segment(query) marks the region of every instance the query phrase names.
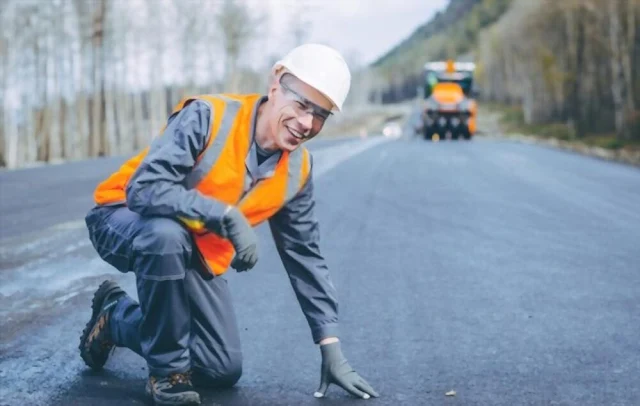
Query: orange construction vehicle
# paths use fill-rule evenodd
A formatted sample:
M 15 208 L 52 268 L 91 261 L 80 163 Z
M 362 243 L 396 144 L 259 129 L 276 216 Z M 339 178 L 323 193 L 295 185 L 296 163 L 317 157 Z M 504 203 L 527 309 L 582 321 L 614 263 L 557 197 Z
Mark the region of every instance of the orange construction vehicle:
M 447 138 L 456 139 L 462 137 L 470 140 L 476 131 L 477 104 L 474 98 L 473 83 L 473 75 L 475 68 L 475 64 L 471 62 L 456 62 L 449 60 L 445 62 L 428 62 L 424 68 L 425 78 L 424 105 L 421 113 L 422 133 L 425 139 L 431 140 Z

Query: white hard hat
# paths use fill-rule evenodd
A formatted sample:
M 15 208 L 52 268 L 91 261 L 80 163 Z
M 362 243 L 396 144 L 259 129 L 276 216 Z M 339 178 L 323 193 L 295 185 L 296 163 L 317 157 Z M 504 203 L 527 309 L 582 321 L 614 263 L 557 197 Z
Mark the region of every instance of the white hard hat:
M 295 76 L 320 92 L 332 102 L 336 110 L 340 111 L 349 92 L 351 81 L 351 75 L 347 63 L 338 51 L 328 46 L 320 44 L 310 43 L 298 46 L 273 65 L 274 71 L 282 66 Z

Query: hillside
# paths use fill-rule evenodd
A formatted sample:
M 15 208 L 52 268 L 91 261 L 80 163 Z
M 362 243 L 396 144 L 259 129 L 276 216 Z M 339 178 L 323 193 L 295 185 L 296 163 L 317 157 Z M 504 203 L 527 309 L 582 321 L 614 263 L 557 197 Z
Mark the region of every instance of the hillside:
M 471 58 L 471 53 L 476 46 L 479 33 L 485 28 L 496 22 L 499 18 L 509 7 L 513 0 L 451 0 L 446 9 L 437 13 L 433 18 L 418 28 L 407 38 L 370 65 L 370 71 L 378 80 L 378 88 L 383 92 L 379 97 L 385 102 L 397 101 L 415 96 L 416 88 L 420 80 L 420 71 L 425 62 L 429 60 L 451 58 L 466 59 Z
M 522 125 L 529 129 L 536 128 L 543 134 L 569 140 L 598 140 L 613 149 L 640 145 L 640 30 L 637 23 L 640 19 L 640 0 L 583 0 L 575 1 L 539 0 L 451 0 L 446 9 L 418 28 L 407 38 L 368 67 L 369 98 L 377 102 L 397 102 L 415 97 L 422 80 L 421 69 L 428 60 L 452 59 L 476 61 L 476 85 L 480 88 L 483 102 L 496 102 L 509 105 L 511 114 Z

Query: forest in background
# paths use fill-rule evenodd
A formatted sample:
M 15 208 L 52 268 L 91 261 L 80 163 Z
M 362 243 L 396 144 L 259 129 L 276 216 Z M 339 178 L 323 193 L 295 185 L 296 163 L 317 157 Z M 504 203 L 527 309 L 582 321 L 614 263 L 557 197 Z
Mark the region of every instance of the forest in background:
M 640 140 L 640 17 L 640 0 L 566 0 L 561 2 L 549 0 L 515 0 L 512 6 L 499 22 L 480 35 L 477 50 L 477 58 L 481 67 L 478 78 L 486 99 L 521 107 L 522 120 L 528 124 L 562 123 L 566 125 L 565 138 L 583 138 L 592 134 L 615 133 L 619 140 Z
M 198 7 L 179 7 L 183 0 L 50 0 L 0 0 L 0 166 L 14 168 L 36 163 L 130 153 L 139 150 L 163 127 L 166 116 L 175 103 L 186 94 L 213 92 L 262 92 L 265 88 L 268 69 L 276 56 L 246 57 L 261 54 L 269 27 L 268 15 L 256 13 L 244 0 L 192 1 Z M 510 106 L 509 119 L 531 126 L 550 124 L 559 128 L 558 137 L 577 140 L 595 134 L 614 134 L 619 145 L 640 138 L 640 0 L 453 0 L 442 10 L 370 66 L 357 66 L 357 56 L 346 55 L 354 70 L 353 90 L 347 102 L 352 106 L 401 102 L 415 99 L 423 83 L 422 68 L 425 62 L 450 58 L 477 62 L 476 80 L 481 102 Z M 282 44 L 282 52 L 306 39 L 304 5 L 300 7 L 290 25 L 290 44 Z
M 288 42 L 283 41 L 272 56 L 265 49 L 270 21 L 268 15 L 252 3 L 242 0 L 190 0 L 188 4 L 181 0 L 0 0 L 0 124 L 0 167 L 16 168 L 39 162 L 52 162 L 131 153 L 140 150 L 164 125 L 167 115 L 182 97 L 189 94 L 224 92 L 266 92 L 269 69 L 278 55 L 303 42 L 309 33 L 303 4 L 288 10 L 295 16 L 288 24 Z M 362 103 L 368 93 L 356 77 L 348 104 Z M 350 66 L 357 68 L 357 55 L 346 52 Z
M 569 139 L 580 139 L 597 134 L 616 134 L 617 145 L 640 140 L 640 0 L 451 0 L 447 8 L 416 30 L 412 35 L 373 64 L 371 74 L 383 78 L 383 101 L 393 102 L 417 97 L 417 88 L 423 84 L 422 68 L 425 62 L 450 58 L 477 62 L 476 80 L 480 101 L 508 105 L 509 120 L 547 131 L 555 127 L 558 137 Z

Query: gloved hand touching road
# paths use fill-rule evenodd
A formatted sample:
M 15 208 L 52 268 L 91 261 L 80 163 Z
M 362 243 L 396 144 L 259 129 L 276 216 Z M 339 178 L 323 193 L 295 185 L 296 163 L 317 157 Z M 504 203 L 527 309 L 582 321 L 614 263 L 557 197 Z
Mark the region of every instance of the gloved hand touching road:
M 316 398 L 324 397 L 330 384 L 336 384 L 357 397 L 367 399 L 371 396 L 376 397 L 380 396 L 350 365 L 341 350 L 340 342 L 334 342 L 320 346 L 322 355 L 321 380 L 320 386 L 314 394 Z
M 222 218 L 222 226 L 224 237 L 228 239 L 235 248 L 236 254 L 230 266 L 240 272 L 246 271 L 254 267 L 258 259 L 257 244 L 257 237 L 252 227 L 243 214 L 235 206 L 228 206 Z

